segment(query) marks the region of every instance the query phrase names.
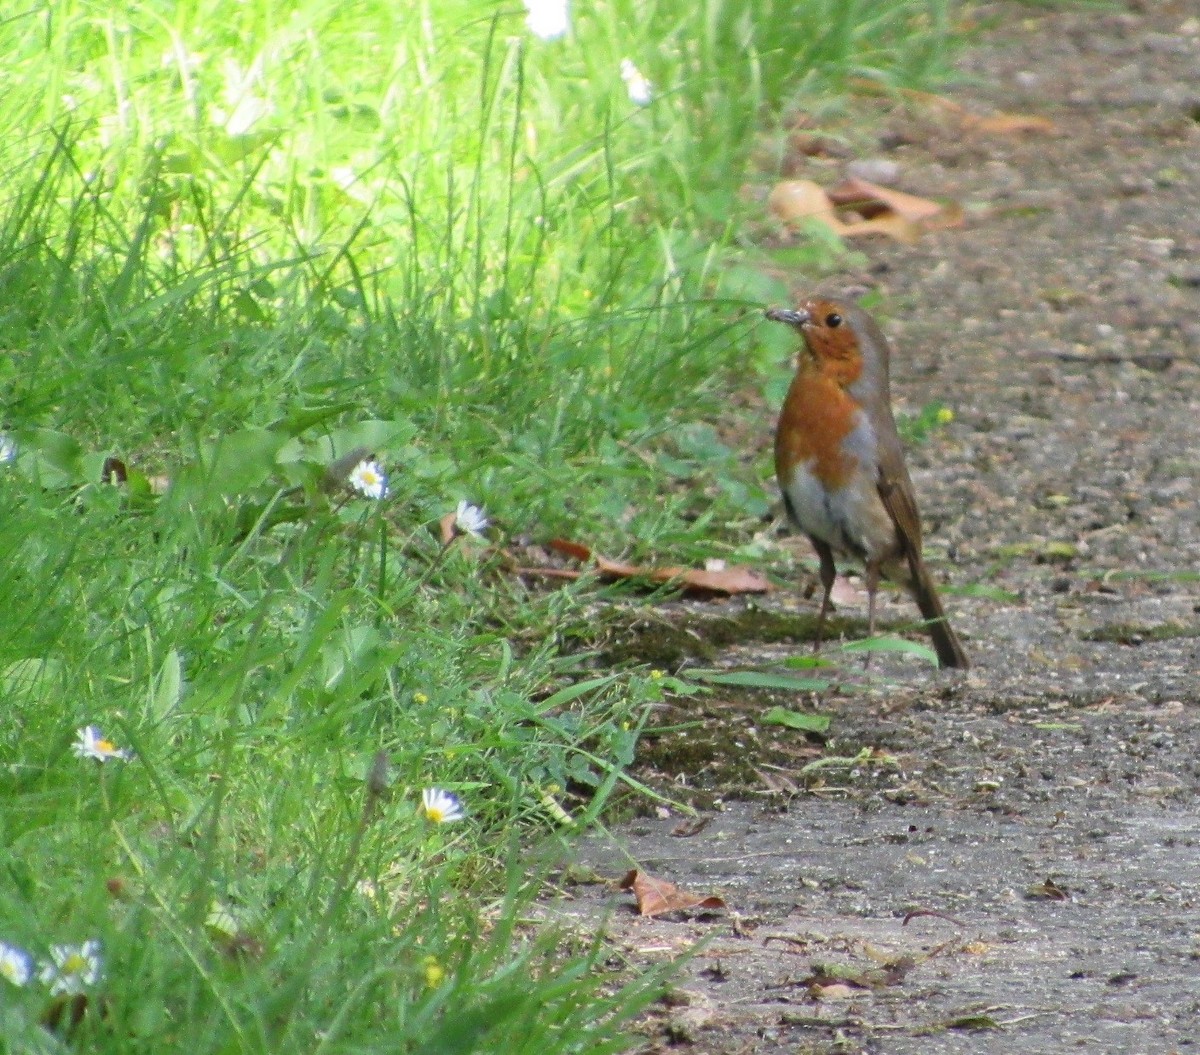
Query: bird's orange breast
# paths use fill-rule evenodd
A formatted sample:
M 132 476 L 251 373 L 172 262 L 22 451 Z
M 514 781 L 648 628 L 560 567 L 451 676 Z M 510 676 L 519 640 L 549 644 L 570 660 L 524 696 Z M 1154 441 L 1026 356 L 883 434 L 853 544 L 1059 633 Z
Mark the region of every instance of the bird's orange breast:
M 826 487 L 836 491 L 847 485 L 858 467 L 858 459 L 847 450 L 845 442 L 858 423 L 860 409 L 836 380 L 811 367 L 802 366 L 793 379 L 783 406 L 775 437 L 775 467 L 779 483 L 786 489 L 797 465 L 802 465 Z

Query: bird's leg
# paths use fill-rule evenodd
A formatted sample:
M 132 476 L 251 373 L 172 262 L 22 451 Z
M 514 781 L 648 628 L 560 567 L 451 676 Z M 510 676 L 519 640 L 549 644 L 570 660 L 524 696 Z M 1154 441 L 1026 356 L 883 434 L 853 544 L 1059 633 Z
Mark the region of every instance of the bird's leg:
M 881 575 L 881 570 L 878 564 L 868 563 L 865 568 L 865 583 L 869 600 L 869 636 L 874 638 L 876 625 L 876 597 Z
M 819 539 L 810 539 L 820 559 L 819 575 L 823 590 L 822 600 L 814 644 L 814 652 L 818 651 L 823 640 L 824 629 L 827 615 L 832 608 L 831 594 L 836 575 L 836 568 L 831 548 Z
M 881 575 L 881 569 L 879 564 L 875 562 L 868 562 L 865 566 L 865 583 L 868 594 L 869 604 L 869 613 L 868 617 L 869 629 L 869 637 L 874 639 L 876 630 L 876 597 Z M 868 650 L 864 667 L 869 667 L 871 654 Z

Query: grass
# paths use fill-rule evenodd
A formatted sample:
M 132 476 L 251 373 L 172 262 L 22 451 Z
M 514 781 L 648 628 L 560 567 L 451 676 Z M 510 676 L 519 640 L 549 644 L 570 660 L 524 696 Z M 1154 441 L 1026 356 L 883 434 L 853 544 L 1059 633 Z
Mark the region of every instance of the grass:
M 654 977 L 606 978 L 607 948 L 521 922 L 563 839 L 591 823 L 622 780 L 648 709 L 666 688 L 645 670 L 594 670 L 565 637 L 584 615 L 579 590 L 532 591 L 508 573 L 499 547 L 562 532 L 612 552 L 688 559 L 737 546 L 766 505 L 764 481 L 704 424 L 765 357 L 742 316 L 777 289 L 735 242 L 756 136 L 799 98 L 827 101 L 847 74 L 918 84 L 940 68 L 949 16 L 936 1 L 575 3 L 567 37 L 543 42 L 527 33 L 520 5 L 168 2 L 66 2 L 4 14 L 0 113 L 11 132 L 0 146 L 0 361 L 5 439 L 17 453 L 0 466 L 0 685 L 8 719 L 0 730 L 0 940 L 47 963 L 54 947 L 98 941 L 103 968 L 78 996 L 0 980 L 0 1037 L 7 1051 L 213 1051 L 604 1052 L 624 1049 L 623 1028 L 656 992 Z M 328 481 L 370 453 L 390 472 L 389 497 L 373 502 Z M 488 537 L 442 540 L 437 522 L 465 499 L 487 508 Z M 467 807 L 465 820 L 440 825 L 421 813 L 423 788 L 452 789 Z M 132 758 L 77 759 L 71 746 L 83 726 L 94 725 Z M 654 85 L 650 106 L 632 103 L 618 72 L 629 56 Z M 703 475 L 709 463 L 718 485 L 663 487 Z

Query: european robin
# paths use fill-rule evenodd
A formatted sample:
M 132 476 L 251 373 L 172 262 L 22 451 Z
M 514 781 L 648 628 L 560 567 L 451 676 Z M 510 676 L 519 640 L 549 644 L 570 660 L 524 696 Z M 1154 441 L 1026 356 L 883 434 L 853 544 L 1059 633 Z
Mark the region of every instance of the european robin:
M 775 435 L 775 468 L 788 514 L 797 527 L 809 537 L 819 557 L 823 593 L 815 646 L 820 646 L 835 576 L 835 554 L 855 558 L 863 563 L 869 600 L 869 627 L 874 635 L 876 594 L 881 575 L 904 586 L 914 598 L 928 626 L 941 667 L 967 668 L 969 661 L 945 614 L 938 592 L 923 561 L 920 518 L 890 403 L 888 343 L 873 319 L 859 307 L 817 298 L 794 310 L 770 309 L 765 317 L 791 325 L 803 340 L 796 371 L 785 400 Z

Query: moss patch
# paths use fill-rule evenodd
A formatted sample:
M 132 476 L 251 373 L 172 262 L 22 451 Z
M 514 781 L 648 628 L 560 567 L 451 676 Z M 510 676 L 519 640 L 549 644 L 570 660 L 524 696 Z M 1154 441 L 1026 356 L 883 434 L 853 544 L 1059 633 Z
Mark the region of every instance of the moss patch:
M 643 609 L 625 613 L 626 619 L 617 618 L 607 625 L 596 644 L 604 663 L 610 665 L 641 664 L 672 671 L 690 659 L 712 663 L 724 649 L 743 644 L 811 643 L 816 639 L 817 615 L 807 612 L 799 614 L 770 610 L 748 604 L 734 611 L 713 615 L 686 608 L 660 609 L 649 612 Z M 827 620 L 825 635 L 827 642 L 867 635 L 866 620 L 832 616 Z
M 638 779 L 662 790 L 666 795 L 700 809 L 710 809 L 722 799 L 741 799 L 763 794 L 775 783 L 781 788 L 796 787 L 795 774 L 806 764 L 823 756 L 825 737 L 780 726 L 762 724 L 761 715 L 773 702 L 803 710 L 803 702 L 760 690 L 723 691 L 719 695 L 671 701 L 655 727 L 648 728 L 640 740 L 633 769 Z

